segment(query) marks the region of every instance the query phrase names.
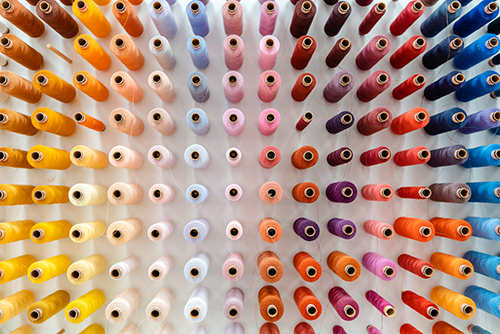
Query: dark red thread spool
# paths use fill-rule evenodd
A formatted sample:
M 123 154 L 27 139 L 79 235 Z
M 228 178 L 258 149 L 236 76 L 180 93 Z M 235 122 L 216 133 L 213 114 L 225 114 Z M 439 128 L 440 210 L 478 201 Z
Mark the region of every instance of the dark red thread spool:
M 312 112 L 308 111 L 307 112 L 302 115 L 302 116 L 296 124 L 296 130 L 298 131 L 302 131 L 310 124 L 314 117 L 314 115 Z
M 426 81 L 424 76 L 420 74 L 415 74 L 399 85 L 392 90 L 392 96 L 397 100 L 401 100 L 416 92 L 424 87 Z
M 380 2 L 380 3 L 375 4 L 367 15 L 363 20 L 360 25 L 358 30 L 360 35 L 364 35 L 369 33 L 372 29 L 384 15 L 386 12 L 386 6 L 384 3 Z
M 396 190 L 396 195 L 400 197 L 401 198 L 412 199 L 416 199 L 421 200 L 430 198 L 430 197 L 432 193 L 430 189 L 426 187 L 401 187 Z
M 387 128 L 391 125 L 393 117 L 391 112 L 387 108 L 383 107 L 378 107 L 373 110 L 364 116 L 358 121 L 357 126 L 358 131 L 363 135 L 369 136 L 382 130 Z
M 315 334 L 315 332 L 312 326 L 309 324 L 305 322 L 301 322 L 297 324 L 294 329 L 294 334 Z
M 361 84 L 356 93 L 359 100 L 363 102 L 369 102 L 375 98 L 384 91 L 390 87 L 391 81 L 390 75 L 386 71 L 378 70 L 373 73 Z
M 390 63 L 393 68 L 397 69 L 401 69 L 407 65 L 425 51 L 427 46 L 427 43 L 424 37 L 416 35 L 412 37 L 406 42 L 397 50 L 394 53 L 390 58 Z
M 403 135 L 407 133 L 411 132 L 424 127 L 429 123 L 429 113 L 425 109 L 420 107 L 416 107 L 393 119 L 391 125 L 391 129 L 395 134 L 399 135 Z
M 307 35 L 300 37 L 297 41 L 296 45 L 291 58 L 291 64 L 294 69 L 298 70 L 302 70 L 306 68 L 316 49 L 316 41 L 310 36 Z
M 295 38 L 299 38 L 302 36 L 307 34 L 316 13 L 316 6 L 313 1 L 305 0 L 299 0 L 295 5 L 294 13 L 292 19 L 290 27 L 290 32 Z
M 380 60 L 390 52 L 391 44 L 390 40 L 386 37 L 382 35 L 377 35 L 370 40 L 367 44 L 360 52 L 356 57 L 355 61 L 357 66 L 361 70 L 369 70 L 375 66 Z
M 351 45 L 350 41 L 346 38 L 344 38 L 337 40 L 337 41 L 327 56 L 325 60 L 327 66 L 331 68 L 333 68 L 337 67 L 346 56 L 349 52 L 351 49 Z
M 292 87 L 291 95 L 294 100 L 298 102 L 301 102 L 305 100 L 316 86 L 316 80 L 314 76 L 310 73 L 302 73 L 298 78 L 293 88 Z
M 408 3 L 408 4 L 390 25 L 390 29 L 391 33 L 395 36 L 399 36 L 403 34 L 409 27 L 411 27 L 418 18 L 423 15 L 424 11 L 424 6 L 422 2 L 418 1 L 412 1 Z
M 395 164 L 401 167 L 408 166 L 417 165 L 426 163 L 430 160 L 431 156 L 430 151 L 426 148 L 422 146 L 417 147 L 406 150 L 398 152 L 394 155 L 394 160 Z
M 434 267 L 428 262 L 417 258 L 407 254 L 401 254 L 397 260 L 399 266 L 408 271 L 422 278 L 427 279 L 433 276 L 434 272 Z
M 374 149 L 365 152 L 361 154 L 360 159 L 360 161 L 363 165 L 368 167 L 387 162 L 390 160 L 391 154 L 390 150 L 386 147 L 385 146 L 381 146 Z
M 273 323 L 268 322 L 266 323 L 265 323 L 260 327 L 259 334 L 281 334 L 277 325 Z

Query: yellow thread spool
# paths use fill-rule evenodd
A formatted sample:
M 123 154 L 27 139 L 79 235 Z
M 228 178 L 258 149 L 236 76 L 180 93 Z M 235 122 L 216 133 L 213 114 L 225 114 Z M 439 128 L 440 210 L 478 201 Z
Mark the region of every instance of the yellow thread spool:
M 79 183 L 72 186 L 70 190 L 70 200 L 73 205 L 78 206 L 85 206 L 102 204 L 107 201 L 107 189 L 105 186 L 94 184 Z
M 33 204 L 33 201 L 31 197 L 31 193 L 35 186 L 27 185 L 20 185 L 4 184 L 0 184 L 0 206 L 5 206 L 22 205 Z
M 30 321 L 34 324 L 39 324 L 43 323 L 64 309 L 70 302 L 71 298 L 68 292 L 64 290 L 58 290 L 35 303 L 30 306 L 27 312 L 27 316 Z
M 13 242 L 29 239 L 30 235 L 31 228 L 35 225 L 35 222 L 31 220 L 22 220 L 10 222 L 0 223 L 0 245 L 7 244 Z
M 33 242 L 37 244 L 43 244 L 62 239 L 69 237 L 70 229 L 71 231 L 72 226 L 70 222 L 66 220 L 59 220 L 55 221 L 43 222 L 37 224 L 33 226 L 30 232 L 30 237 Z
M 76 97 L 76 89 L 70 84 L 59 77 L 53 73 L 47 70 L 41 70 L 36 73 L 33 78 L 33 84 L 36 89 L 42 93 L 55 99 L 63 103 L 69 103 L 73 101 Z
M 101 325 L 97 324 L 92 324 L 87 327 L 81 332 L 78 334 L 105 334 L 105 330 L 104 329 Z
M 75 224 L 70 231 L 70 238 L 73 242 L 78 243 L 82 243 L 86 241 L 94 239 L 104 235 L 106 231 L 106 224 L 101 221 L 93 221 L 91 222 Z
M 111 26 L 109 22 L 99 8 L 94 2 L 93 0 L 75 0 L 72 6 L 72 10 L 74 14 L 95 36 L 99 38 L 104 38 L 108 36 L 111 32 Z
M 98 150 L 93 149 L 83 145 L 78 145 L 73 148 L 70 153 L 70 157 L 71 161 L 74 165 L 95 169 L 103 169 L 107 166 L 108 160 L 107 154 Z
M 94 38 L 86 34 L 82 34 L 77 37 L 74 42 L 74 48 L 77 53 L 81 56 L 91 65 L 96 69 L 101 71 L 105 70 L 109 68 L 111 64 L 111 57 L 106 52 L 98 43 Z
M 21 256 L 4 261 L 0 262 L 0 285 L 17 279 L 27 275 L 29 266 L 37 260 L 31 255 L 27 254 Z
M 42 145 L 34 145 L 28 152 L 28 161 L 34 168 L 51 169 L 60 170 L 64 170 L 70 167 L 71 165 L 70 153 L 66 150 L 58 149 Z
M 65 255 L 56 255 L 58 256 L 51 257 L 41 261 L 36 262 L 31 265 L 28 270 L 28 276 L 31 282 L 38 284 L 43 283 L 49 280 L 65 273 L 71 264 L 69 257 Z
M 8 147 L 0 147 L 0 166 L 3 167 L 23 168 L 30 169 L 34 169 L 28 162 L 27 157 L 28 151 L 21 150 Z
M 74 75 L 73 79 L 73 83 L 75 87 L 93 99 L 99 102 L 105 101 L 109 96 L 109 91 L 103 83 L 102 83 L 91 74 L 86 71 L 79 71 Z
M 25 115 L 21 113 L 5 108 L 0 108 L 0 130 L 4 130 L 20 134 L 29 136 L 33 136 L 37 134 L 39 130 L 32 125 L 30 116 Z
M 466 320 L 471 319 L 474 315 L 476 311 L 476 306 L 473 300 L 469 298 L 442 286 L 435 286 L 431 291 L 430 297 L 432 301 L 440 307 L 444 309 L 453 314 L 461 319 Z
M 34 202 L 39 205 L 44 205 L 59 204 L 68 203 L 69 199 L 68 195 L 70 188 L 66 186 L 57 186 L 41 185 L 34 188 L 31 195 Z
M 33 330 L 28 326 L 22 326 L 9 333 L 10 334 L 34 334 Z
M 91 279 L 105 270 L 106 266 L 106 262 L 103 256 L 95 254 L 88 257 L 78 261 L 74 263 L 69 267 L 67 271 L 67 275 L 69 282 L 75 285 L 79 285 L 83 284 Z
M 0 301 L 0 324 L 2 324 L 23 312 L 32 304 L 33 304 L 35 299 L 33 293 L 29 290 L 22 290 L 1 300 Z
M 65 312 L 65 316 L 68 321 L 73 324 L 78 324 L 84 321 L 88 317 L 95 312 L 104 305 L 105 301 L 105 296 L 103 292 L 98 289 L 94 289 L 85 294 L 79 298 L 73 301 L 66 306 Z
M 60 113 L 45 107 L 36 108 L 31 117 L 31 120 L 34 127 L 40 130 L 55 134 L 63 137 L 67 137 L 72 135 L 75 131 L 76 125 L 73 119 Z

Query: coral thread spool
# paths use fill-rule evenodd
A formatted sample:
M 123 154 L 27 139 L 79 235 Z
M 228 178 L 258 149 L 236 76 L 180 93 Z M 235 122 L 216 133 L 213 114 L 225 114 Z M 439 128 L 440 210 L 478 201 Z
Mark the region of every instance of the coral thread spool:
M 63 103 L 69 103 L 75 100 L 76 96 L 76 89 L 70 84 L 51 72 L 47 70 L 41 70 L 36 73 L 33 78 L 33 84 L 35 88 L 40 92 L 57 100 Z
M 371 74 L 360 86 L 356 92 L 358 99 L 363 102 L 369 102 L 375 98 L 379 95 L 384 91 L 390 87 L 391 81 L 390 75 L 386 71 L 378 70 Z
M 308 111 L 305 113 L 304 113 L 297 123 L 295 127 L 298 132 L 302 131 L 310 124 L 314 117 L 314 115 L 312 112 Z
M 299 252 L 294 256 L 293 260 L 293 264 L 295 268 L 303 280 L 307 282 L 314 282 L 320 279 L 322 273 L 322 269 L 320 264 L 309 254 L 305 252 Z
M 140 102 L 143 97 L 143 92 L 142 88 L 138 85 L 128 73 L 119 71 L 120 72 L 115 72 L 112 76 L 110 80 L 111 87 L 126 99 L 133 103 Z
M 319 194 L 319 189 L 314 183 L 310 182 L 305 182 L 297 184 L 293 189 L 292 192 L 293 197 L 297 202 L 306 203 L 313 203 L 317 201 L 319 197 L 320 193 Z
M 291 160 L 293 166 L 298 169 L 305 169 L 313 167 L 318 162 L 319 156 L 318 151 L 314 147 L 310 146 L 304 146 L 292 153 Z
M 403 135 L 407 133 L 411 132 L 424 127 L 429 123 L 429 113 L 424 108 L 416 107 L 393 119 L 391 124 L 391 128 L 392 132 L 398 135 Z
M 278 290 L 273 286 L 268 285 L 263 287 L 259 290 L 258 297 L 259 307 L 261 316 L 265 321 L 272 322 L 276 322 L 282 318 L 284 311 L 284 306 L 282 301 Z
M 390 63 L 393 68 L 398 69 L 402 69 L 426 50 L 427 44 L 425 38 L 417 35 L 412 37 L 406 42 L 397 50 L 394 53 L 390 58 Z
M 456 257 L 452 255 L 439 252 L 436 252 L 431 255 L 430 262 L 434 268 L 448 275 L 453 276 L 462 280 L 469 279 L 472 275 L 474 271 L 473 266 L 471 262 L 462 258 Z
M 391 152 L 388 148 L 384 146 L 379 147 L 362 153 L 360 157 L 360 161 L 363 165 L 367 167 L 372 166 L 379 164 L 381 164 L 389 161 L 391 156 Z
M 424 87 L 426 80 L 424 76 L 420 74 L 415 74 L 399 85 L 393 89 L 392 94 L 393 98 L 397 100 L 402 100 L 407 97 L 411 95 Z
M 281 83 L 281 78 L 277 72 L 270 70 L 262 73 L 259 79 L 258 94 L 259 99 L 263 102 L 269 103 L 273 101 L 276 97 L 278 93 Z
M 362 135 L 369 136 L 382 130 L 389 127 L 391 125 L 393 118 L 392 114 L 387 108 L 383 107 L 378 107 L 371 111 L 360 119 L 357 124 L 357 129 Z
M 283 266 L 278 256 L 274 252 L 270 251 L 264 251 L 258 255 L 257 263 L 261 278 L 268 283 L 275 283 L 281 280 L 283 276 L 284 272 Z
M 319 318 L 322 312 L 322 306 L 320 302 L 309 288 L 303 286 L 296 289 L 294 293 L 294 300 L 303 318 L 307 320 L 311 321 L 315 320 Z
M 361 273 L 361 267 L 358 261 L 344 253 L 339 251 L 335 251 L 330 253 L 327 259 L 327 264 L 330 269 L 343 280 L 349 282 L 354 281 L 358 279 Z
M 420 1 L 411 1 L 396 18 L 390 25 L 389 29 L 394 36 L 399 36 L 401 35 L 412 26 L 414 22 L 418 20 L 418 18 L 424 14 L 424 4 Z
M 108 118 L 110 123 L 112 127 L 125 134 L 131 136 L 138 136 L 143 132 L 144 128 L 144 123 L 139 118 L 129 111 L 123 108 L 117 108 L 112 110 Z
M 316 49 L 316 41 L 310 36 L 305 35 L 298 39 L 290 61 L 293 68 L 297 70 L 302 70 L 306 68 Z
M 302 73 L 298 78 L 293 88 L 292 87 L 291 95 L 293 99 L 297 102 L 303 102 L 309 95 L 316 86 L 316 79 L 312 74 L 308 73 Z
M 277 221 L 273 219 L 268 217 L 263 219 L 259 222 L 258 229 L 261 237 L 265 242 L 270 243 L 274 243 L 278 242 L 281 238 L 282 234 L 282 227 Z
M 431 154 L 429 150 L 423 146 L 419 146 L 414 148 L 403 151 L 397 152 L 394 156 L 394 160 L 395 164 L 401 167 L 408 166 L 423 164 L 428 162 L 431 158 Z
M 365 35 L 369 33 L 378 22 L 384 15 L 386 12 L 386 7 L 385 3 L 381 2 L 376 4 L 372 7 L 370 11 L 362 21 L 358 29 L 359 34 L 361 35 Z
M 283 191 L 281 187 L 278 183 L 270 181 L 265 183 L 260 187 L 259 192 L 259 196 L 264 203 L 272 205 L 278 204 L 281 200 L 283 195 Z
M 98 102 L 102 102 L 106 100 L 109 96 L 109 91 L 103 83 L 96 79 L 93 75 L 86 71 L 79 71 L 74 75 L 73 80 L 73 85 L 81 91 L 90 97 Z
M 275 147 L 273 146 L 266 146 L 261 152 L 258 159 L 259 163 L 263 168 L 268 169 L 272 168 L 278 164 L 280 162 L 281 158 L 281 154 L 279 150 Z
M 431 263 L 417 258 L 407 254 L 401 254 L 397 260 L 399 266 L 408 271 L 424 279 L 427 279 L 433 276 L 434 272 L 434 268 Z
M 435 234 L 435 229 L 433 224 L 426 220 L 412 218 L 406 217 L 400 217 L 395 220 L 394 225 L 394 229 L 397 234 L 403 237 L 411 239 L 422 242 L 427 242 L 431 241 Z
M 360 192 L 365 200 L 377 201 L 381 201 L 385 202 L 391 200 L 394 192 L 391 186 L 387 184 L 373 184 L 369 185 L 365 185 Z
M 381 222 L 373 220 L 369 219 L 371 220 L 366 220 L 363 225 L 363 229 L 368 233 L 373 235 L 378 238 L 382 240 L 391 240 L 394 235 L 394 230 L 392 226 L 386 223 Z

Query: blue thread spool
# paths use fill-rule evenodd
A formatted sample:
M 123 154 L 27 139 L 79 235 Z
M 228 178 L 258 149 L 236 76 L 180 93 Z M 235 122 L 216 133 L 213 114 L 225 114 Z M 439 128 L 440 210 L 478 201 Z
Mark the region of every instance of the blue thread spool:
M 492 166 L 500 166 L 500 144 L 493 144 L 485 146 L 480 146 L 475 148 L 469 149 L 469 158 L 462 166 L 466 168 L 472 168 Z
M 465 7 L 466 6 L 474 0 L 458 0 L 461 4 L 461 5 Z
M 335 116 L 328 120 L 326 124 L 326 129 L 329 133 L 334 134 L 336 134 L 349 128 L 354 124 L 354 116 L 351 112 L 347 111 L 343 111 Z
M 163 36 L 167 38 L 173 38 L 177 33 L 177 27 L 174 16 L 170 8 L 170 5 L 164 0 L 157 0 L 151 1 L 148 5 L 148 10 L 149 14 L 153 21 L 159 33 Z
M 476 305 L 476 307 L 490 314 L 500 318 L 500 294 L 495 293 L 491 291 L 475 285 L 470 285 L 465 291 L 464 295 L 472 299 Z
M 161 36 L 155 36 L 150 40 L 149 45 L 149 49 L 161 67 L 167 70 L 170 70 L 174 68 L 176 64 L 176 59 L 171 47 L 168 41 L 165 37 Z
M 465 126 L 467 122 L 467 115 L 465 111 L 461 108 L 455 107 L 442 112 L 437 114 L 430 117 L 428 125 L 424 127 L 424 129 L 428 135 L 436 135 L 459 129 Z
M 491 203 L 496 204 L 500 203 L 500 182 L 496 181 L 491 182 L 474 182 L 466 183 L 471 189 L 471 196 L 469 202 L 482 203 Z
M 454 65 L 458 68 L 464 70 L 469 69 L 494 55 L 500 50 L 500 46 L 498 38 L 493 34 L 485 34 L 474 42 L 465 48 L 462 53 L 461 53 L 454 58 Z
M 464 102 L 469 102 L 475 99 L 495 91 L 500 88 L 500 77 L 498 73 L 494 71 L 490 70 L 484 72 L 469 80 L 459 89 L 455 93 L 455 95 L 459 101 Z
M 478 112 L 474 114 L 469 115 L 467 122 L 465 126 L 458 130 L 464 134 L 469 134 L 486 130 L 497 127 L 499 123 L 498 122 L 500 119 L 500 109 L 493 107 Z
M 186 8 L 186 12 L 194 34 L 204 37 L 208 35 L 210 31 L 205 5 L 200 1 L 190 1 Z
M 498 16 L 498 6 L 495 1 L 487 0 L 483 0 L 477 5 L 468 12 L 455 23 L 453 28 L 453 32 L 458 35 L 464 38 L 470 35 L 479 29 L 490 21 L 494 19 Z
M 186 197 L 189 202 L 193 204 L 198 204 L 202 203 L 208 199 L 210 193 L 207 187 L 203 185 L 199 184 L 194 184 L 190 186 L 189 186 L 186 191 Z
M 192 96 L 193 100 L 199 103 L 203 103 L 207 101 L 210 97 L 210 92 L 207 79 L 201 72 L 192 72 L 188 77 L 186 81 L 187 86 Z
M 187 47 L 194 65 L 198 69 L 205 69 L 209 64 L 209 58 L 206 43 L 204 39 L 200 36 L 195 36 L 189 39 L 187 43 Z
M 472 234 L 473 236 L 485 239 L 500 241 L 500 219 L 492 218 L 472 217 L 468 217 L 464 219 L 471 225 L 472 229 Z
M 434 101 L 439 99 L 457 90 L 462 87 L 465 83 L 465 76 L 461 72 L 457 71 L 453 71 L 448 74 L 442 77 L 425 88 L 424 93 L 425 98 L 430 101 Z
M 434 37 L 461 15 L 462 11 L 462 6 L 460 2 L 455 0 L 446 0 L 423 22 L 420 29 L 423 35 L 427 37 Z
M 492 333 L 484 329 L 477 325 L 469 325 L 468 329 L 471 334 L 492 334 Z
M 201 136 L 207 134 L 210 129 L 210 123 L 208 118 L 205 112 L 198 108 L 194 108 L 189 111 L 186 116 L 186 121 L 191 130 L 196 134 Z
M 442 167 L 447 166 L 458 165 L 464 163 L 468 158 L 468 153 L 465 146 L 457 144 L 458 145 L 454 145 L 438 149 L 432 150 L 430 152 L 431 157 L 427 163 L 431 167 Z
M 204 169 L 209 165 L 210 161 L 210 157 L 207 150 L 202 146 L 198 144 L 193 144 L 186 149 L 184 153 L 184 159 L 187 165 L 193 168 L 198 169 Z
M 457 35 L 450 35 L 430 50 L 426 52 L 422 58 L 422 63 L 426 68 L 431 69 L 435 69 L 441 65 L 452 59 L 463 51 L 464 47 L 463 40 Z
M 474 272 L 500 281 L 500 257 L 494 256 L 487 254 L 475 251 L 469 251 L 464 254 L 463 258 L 471 262 L 474 268 Z

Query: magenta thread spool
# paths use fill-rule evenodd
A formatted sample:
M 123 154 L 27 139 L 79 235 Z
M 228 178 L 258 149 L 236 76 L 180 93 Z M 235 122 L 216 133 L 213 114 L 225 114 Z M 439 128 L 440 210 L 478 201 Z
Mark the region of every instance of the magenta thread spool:
M 379 294 L 372 290 L 368 290 L 365 294 L 367 301 L 371 303 L 375 308 L 385 316 L 388 317 L 393 317 L 396 315 L 396 311 L 393 305 L 391 304 L 387 301 L 381 296 Z
M 258 124 L 258 128 L 260 133 L 265 136 L 269 136 L 273 134 L 277 129 L 279 125 L 281 120 L 281 116 L 277 110 L 270 108 L 266 108 L 268 109 L 263 110 L 259 116 Z
M 365 268 L 380 278 L 385 281 L 389 281 L 395 279 L 397 274 L 397 267 L 394 262 L 390 260 L 385 258 L 378 254 L 373 252 L 367 252 L 362 259 L 362 263 Z
M 353 321 L 358 317 L 359 313 L 359 305 L 343 288 L 336 286 L 331 289 L 328 294 L 328 298 L 330 302 L 338 314 L 343 320 L 348 321 Z

